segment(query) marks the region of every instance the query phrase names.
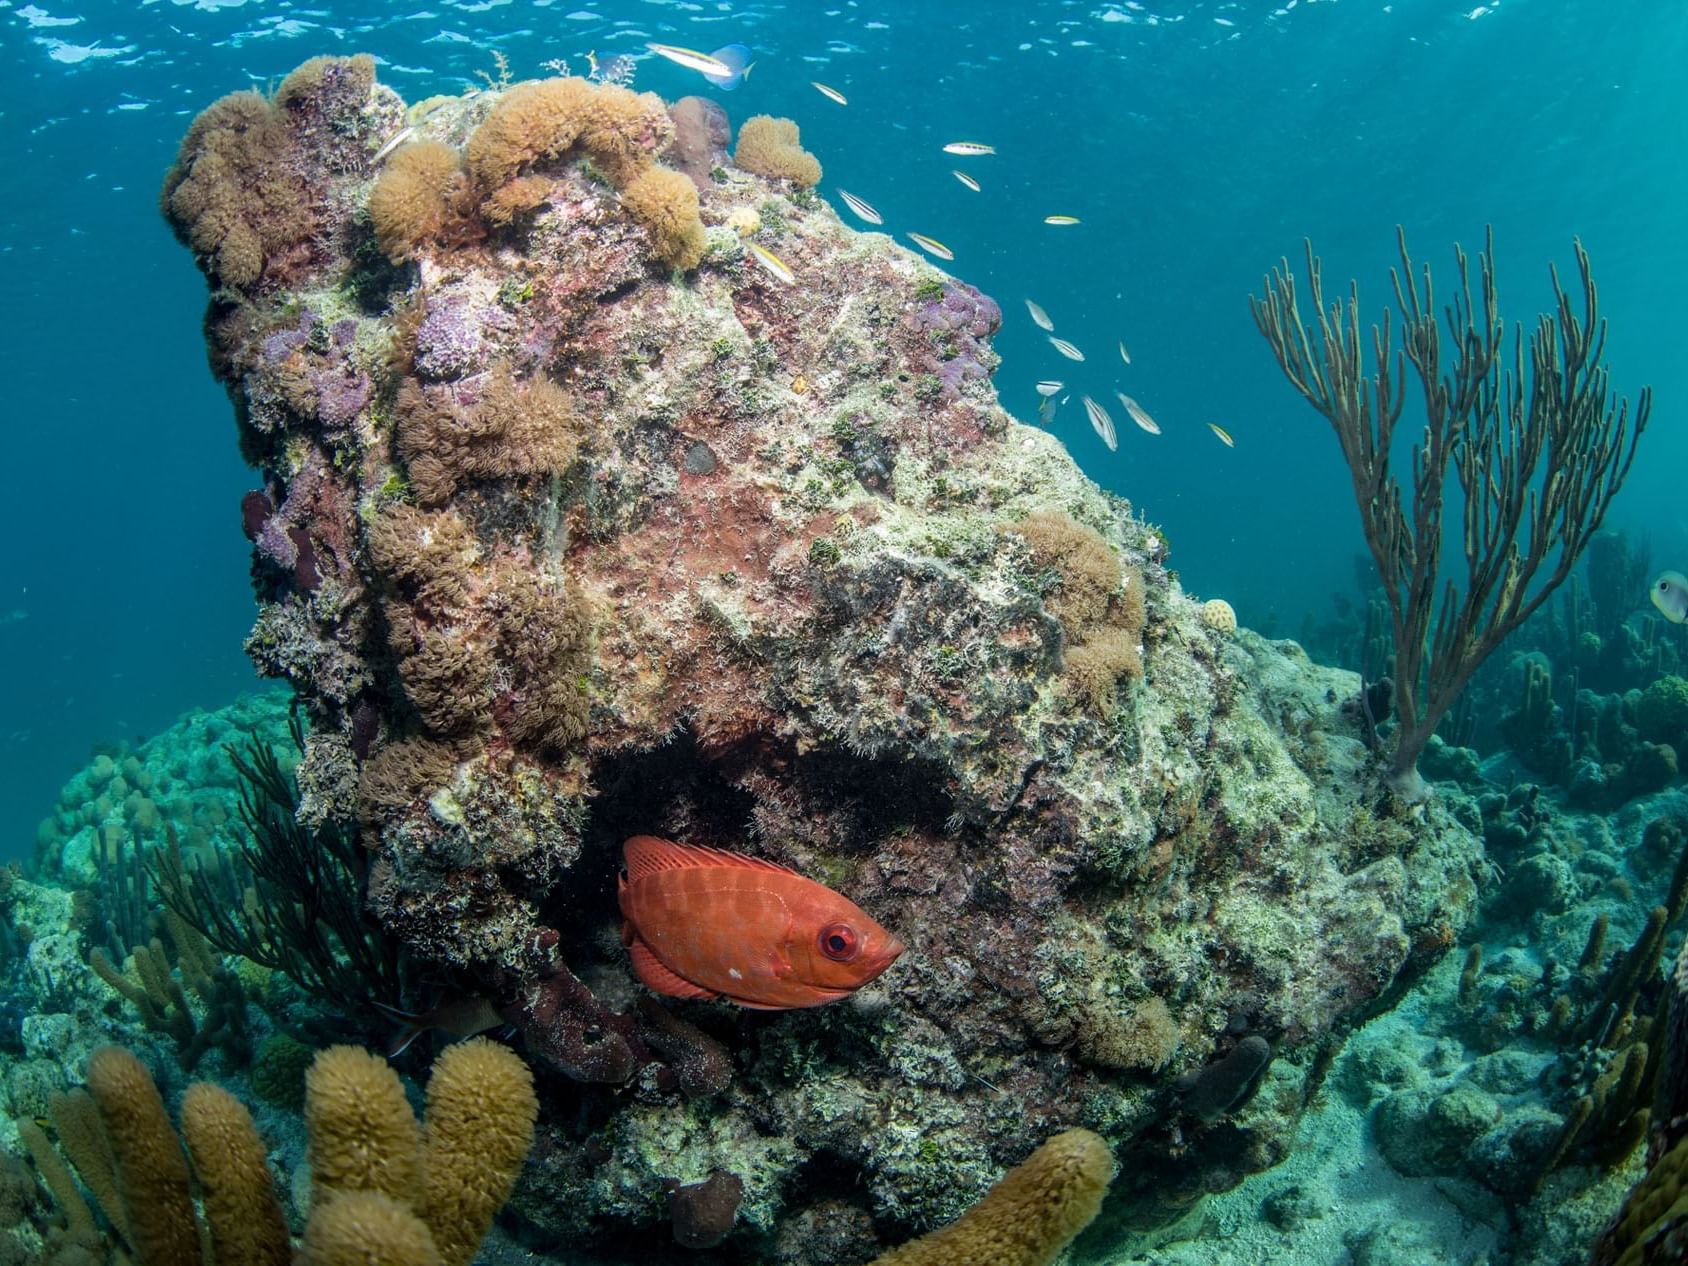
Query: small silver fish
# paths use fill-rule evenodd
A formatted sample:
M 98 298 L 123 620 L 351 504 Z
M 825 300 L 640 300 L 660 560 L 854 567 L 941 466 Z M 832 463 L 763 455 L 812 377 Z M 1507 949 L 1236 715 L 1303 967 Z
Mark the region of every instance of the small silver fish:
M 795 275 L 788 265 L 772 251 L 754 242 L 746 242 L 745 245 L 752 256 L 767 272 L 784 284 L 790 285 L 796 281 Z
M 1653 583 L 1650 593 L 1652 603 L 1669 622 L 1680 624 L 1688 620 L 1688 578 L 1678 571 L 1665 571 Z
M 1235 448 L 1234 440 L 1228 431 L 1217 423 L 1209 422 L 1208 426 L 1215 436 L 1228 448 Z
M 680 66 L 711 76 L 732 80 L 739 71 L 715 56 L 692 49 L 660 43 L 646 43 L 646 49 Z
M 1111 451 L 1117 451 L 1117 434 L 1112 418 L 1103 407 L 1087 395 L 1083 395 L 1082 401 L 1093 429 Z
M 1040 396 L 1048 397 L 1063 389 L 1065 383 L 1055 380 L 1043 380 L 1035 383 L 1035 389 Z
M 811 81 L 811 85 L 824 96 L 841 106 L 849 105 L 847 99 L 843 93 L 823 83 L 816 81 Z
M 919 233 L 910 232 L 906 235 L 925 251 L 943 260 L 950 261 L 954 260 L 954 254 L 948 247 L 934 239 Z
M 1080 218 L 1071 215 L 1055 214 L 1044 217 L 1044 224 L 1054 226 L 1071 226 L 1080 224 Z
M 371 159 L 371 166 L 377 166 L 396 149 L 414 136 L 416 131 L 415 126 L 406 126 L 397 133 L 385 143 L 381 147 Z
M 959 141 L 946 144 L 943 148 L 944 152 L 955 155 L 972 157 L 977 156 L 994 155 L 996 152 L 993 146 L 976 142 Z
M 1024 301 L 1032 320 L 1042 329 L 1047 332 L 1052 332 L 1055 328 L 1052 320 L 1041 306 L 1027 297 Z
M 952 174 L 959 182 L 972 191 L 977 192 L 981 192 L 981 187 L 977 180 L 966 173 L 959 170 L 952 170 Z
M 1084 354 L 1070 342 L 1050 335 L 1049 342 L 1062 355 L 1068 359 L 1081 362 L 1085 360 Z
M 1122 339 L 1118 344 L 1118 349 L 1124 363 L 1129 366 L 1132 362 L 1130 354 Z
M 1134 423 L 1144 431 L 1152 435 L 1162 435 L 1161 428 L 1155 421 L 1134 399 L 1122 392 L 1116 390 L 1116 394 Z
M 869 224 L 880 225 L 884 222 L 879 212 L 867 202 L 840 188 L 838 192 L 848 208 L 858 217 Z

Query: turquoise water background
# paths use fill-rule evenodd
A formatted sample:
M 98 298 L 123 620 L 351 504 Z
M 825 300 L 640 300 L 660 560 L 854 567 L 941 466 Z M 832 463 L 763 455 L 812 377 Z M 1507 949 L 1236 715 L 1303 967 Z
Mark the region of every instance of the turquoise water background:
M 954 249 L 951 271 L 1003 305 L 1001 400 L 1023 421 L 1037 418 L 1036 379 L 1063 378 L 1072 396 L 1052 424 L 1089 474 L 1165 527 L 1187 589 L 1232 600 L 1244 623 L 1290 635 L 1352 581 L 1360 539 L 1345 472 L 1327 427 L 1284 383 L 1246 308 L 1266 269 L 1312 237 L 1333 290 L 1357 276 L 1368 315 L 1385 301 L 1397 222 L 1448 292 L 1454 241 L 1474 250 L 1494 224 L 1503 313 L 1528 320 L 1549 301 L 1548 263 L 1571 280 L 1573 235 L 1593 254 L 1618 389 L 1656 388 L 1655 416 L 1615 520 L 1651 537 L 1656 562 L 1688 569 L 1681 403 L 1688 391 L 1682 308 L 1688 262 L 1688 7 L 1662 0 L 1503 0 L 1483 7 L 1430 0 L 1302 0 L 1298 3 L 601 3 L 583 8 L 525 0 L 302 5 L 160 0 L 134 5 L 0 0 L 0 347 L 4 347 L 6 460 L 0 464 L 0 857 L 25 855 L 60 783 L 98 743 L 148 735 L 190 706 L 221 704 L 253 682 L 240 645 L 253 613 L 238 502 L 253 480 L 239 462 L 229 405 L 204 368 L 202 279 L 156 213 L 156 191 L 190 117 L 223 92 L 270 85 L 315 53 L 375 53 L 381 78 L 410 100 L 471 87 L 502 51 L 517 79 L 543 75 L 546 60 L 641 54 L 635 88 L 718 98 L 736 124 L 754 112 L 793 116 L 826 170 L 820 190 L 841 212 L 840 185 L 877 206 L 889 231 L 928 233 Z M 758 59 L 746 83 L 730 94 L 642 50 L 652 40 L 706 49 L 743 41 Z M 1080 391 L 1112 405 L 1116 388 L 1135 396 L 1163 426 L 1157 438 L 1120 423 L 1120 452 L 1108 454 L 1084 422 Z M 1039 301 L 1088 360 L 1063 361 L 1027 316 L 1023 298 Z M 940 152 L 950 140 L 987 141 L 998 154 L 966 161 Z M 814 79 L 848 95 L 842 108 L 812 89 Z M 1078 215 L 1079 226 L 1046 227 L 1047 214 Z M 983 185 L 975 194 L 950 175 L 959 166 Z M 1236 449 L 1221 446 L 1208 422 L 1234 434 Z

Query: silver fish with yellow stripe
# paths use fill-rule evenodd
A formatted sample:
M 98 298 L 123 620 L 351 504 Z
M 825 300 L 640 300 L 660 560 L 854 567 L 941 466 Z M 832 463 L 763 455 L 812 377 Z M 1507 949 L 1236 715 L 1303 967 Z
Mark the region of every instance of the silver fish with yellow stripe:
M 794 283 L 796 279 L 794 272 L 781 258 L 772 251 L 754 242 L 746 242 L 745 246 L 751 255 L 762 268 L 780 282 L 789 285 Z
M 953 251 L 938 240 L 913 231 L 907 233 L 908 237 L 924 250 L 938 258 L 947 261 L 952 261 L 954 257 Z

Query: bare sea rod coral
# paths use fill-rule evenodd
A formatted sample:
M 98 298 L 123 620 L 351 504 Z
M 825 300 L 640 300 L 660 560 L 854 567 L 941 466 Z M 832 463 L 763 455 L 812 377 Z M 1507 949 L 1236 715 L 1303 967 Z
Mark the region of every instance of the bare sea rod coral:
M 1584 298 L 1580 317 L 1552 269 L 1556 314 L 1540 316 L 1528 342 L 1528 377 L 1522 327 L 1515 328 L 1508 366 L 1505 325 L 1497 310 L 1491 226 L 1479 259 L 1481 309 L 1474 304 L 1465 252 L 1455 246 L 1460 285 L 1444 314 L 1453 348 L 1447 370 L 1428 266 L 1422 268 L 1422 289 L 1398 226 L 1400 269 L 1390 273 L 1402 319 L 1402 351 L 1392 357 L 1390 311 L 1371 333 L 1376 372 L 1365 373 L 1355 282 L 1346 302 L 1325 303 L 1319 261 L 1306 243 L 1309 290 L 1319 323 L 1316 349 L 1298 311 L 1293 277 L 1285 260 L 1264 280 L 1265 298 L 1250 298 L 1254 319 L 1292 385 L 1333 425 L 1349 468 L 1363 529 L 1390 605 L 1395 652 L 1394 699 L 1398 722 L 1391 761 L 1391 783 L 1412 799 L 1424 793 L 1415 765 L 1424 745 L 1480 664 L 1568 577 L 1626 478 L 1650 413 L 1651 388 L 1642 388 L 1631 425 L 1627 398 L 1613 399 L 1602 359 L 1606 334 L 1586 251 L 1574 242 Z M 1389 469 L 1392 441 L 1404 404 L 1402 356 L 1421 380 L 1426 414 L 1425 432 L 1414 448 L 1411 514 Z M 1451 463 L 1462 492 L 1465 582 L 1438 587 L 1447 478 Z

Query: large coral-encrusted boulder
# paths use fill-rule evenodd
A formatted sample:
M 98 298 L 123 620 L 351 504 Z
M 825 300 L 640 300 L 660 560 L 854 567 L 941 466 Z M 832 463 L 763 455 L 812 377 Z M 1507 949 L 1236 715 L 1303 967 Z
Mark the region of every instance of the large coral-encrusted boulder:
M 378 84 L 355 103 L 331 66 L 264 113 L 248 99 L 195 125 L 172 187 L 195 187 L 195 164 L 224 153 L 219 181 L 275 175 L 216 127 L 266 128 L 300 171 L 286 223 L 318 226 L 305 253 L 250 204 L 236 271 L 225 239 L 186 232 L 219 285 L 206 328 L 262 482 L 244 506 L 261 612 L 249 646 L 261 669 L 290 679 L 311 710 L 305 812 L 361 820 L 374 860 L 370 908 L 417 957 L 501 996 L 537 1051 L 577 1079 L 632 1082 L 633 1093 L 562 1089 L 519 1203 L 533 1221 L 574 1234 L 662 1234 L 663 1192 L 730 1172 L 743 1184 L 737 1224 L 773 1261 L 814 1262 L 950 1219 L 1045 1135 L 1082 1123 L 1139 1152 L 1119 1184 L 1187 1198 L 1281 1159 L 1307 1086 L 1304 1052 L 1450 936 L 1470 912 L 1478 844 L 1436 804 L 1403 819 L 1379 793 L 1347 675 L 1315 667 L 1293 646 L 1211 626 L 1169 573 L 1158 534 L 1083 475 L 1057 440 L 1006 415 L 993 393 L 995 303 L 878 234 L 856 233 L 809 192 L 732 168 L 668 180 L 673 129 L 652 96 L 569 80 L 406 107 Z M 613 892 L 621 839 L 640 832 L 753 852 L 836 886 L 909 943 L 903 960 L 848 1002 L 808 1012 L 756 1014 L 696 1003 L 638 1033 Z M 568 1056 L 557 1012 L 584 1014 L 615 1057 Z M 702 1078 L 684 1073 L 687 1046 L 731 1053 Z M 408 121 L 415 133 L 378 165 L 376 151 Z

